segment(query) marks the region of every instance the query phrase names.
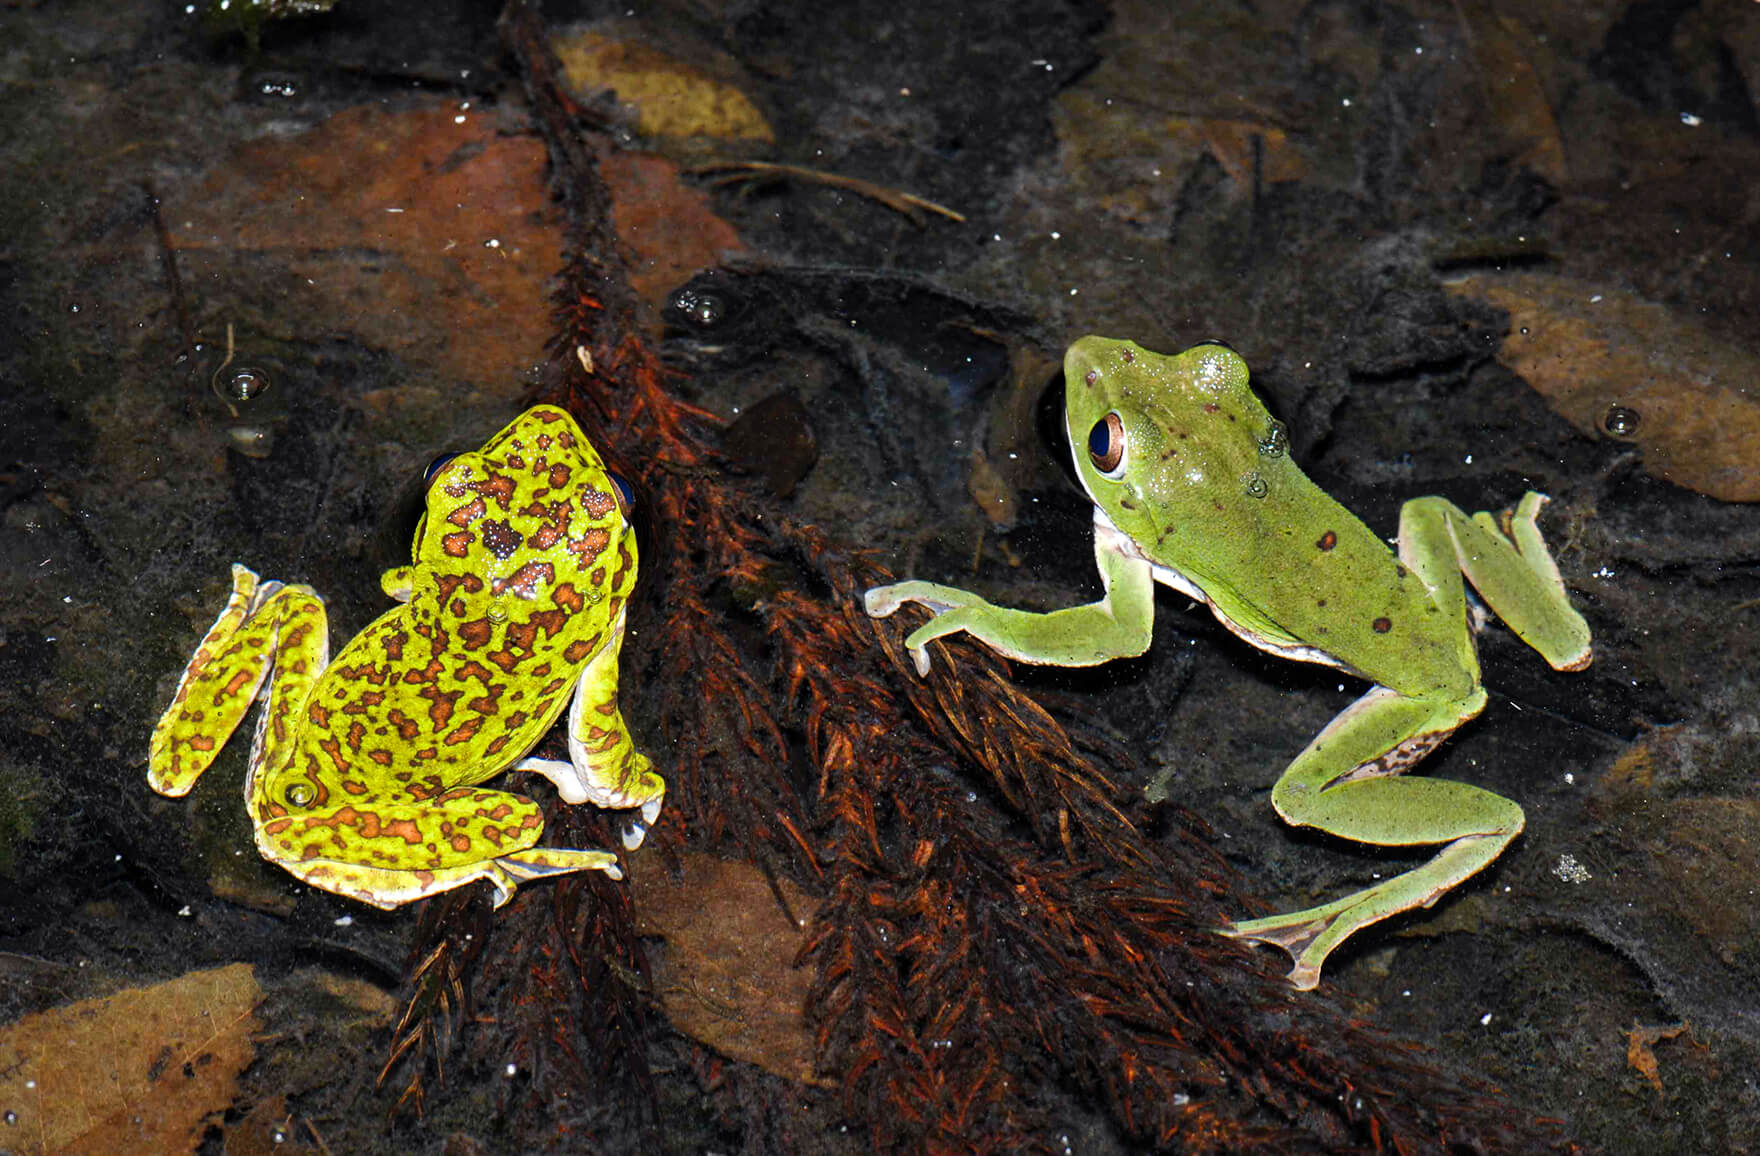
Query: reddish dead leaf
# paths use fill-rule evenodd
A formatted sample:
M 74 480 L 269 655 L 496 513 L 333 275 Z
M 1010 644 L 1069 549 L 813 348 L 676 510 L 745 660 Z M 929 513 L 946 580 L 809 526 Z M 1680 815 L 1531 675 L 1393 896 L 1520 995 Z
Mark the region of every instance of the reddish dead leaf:
M 239 252 L 268 254 L 286 265 L 290 290 L 312 298 L 295 312 L 319 332 L 345 332 L 450 378 L 513 389 L 549 336 L 550 306 L 545 287 L 563 248 L 558 212 L 546 188 L 544 147 L 533 137 L 502 135 L 491 118 L 462 113 L 451 104 L 402 113 L 371 107 L 347 110 L 299 137 L 248 144 L 185 202 L 166 205 L 173 241 L 191 267 L 190 283 L 227 287 L 244 277 L 233 266 Z M 609 158 L 603 175 L 614 191 L 616 228 L 631 253 L 636 289 L 657 310 L 667 290 L 741 246 L 737 234 L 711 211 L 707 195 L 680 182 L 677 166 L 657 157 L 625 153 Z
M 230 1105 L 237 1095 L 237 1076 L 255 1057 L 251 1036 L 260 1026 L 252 1012 L 263 995 L 248 964 L 234 964 L 24 1017 L 0 1032 L 0 1107 L 10 1124 L 3 1139 L 11 1151 L 22 1153 L 194 1152 L 204 1132 L 206 1118 Z
M 754 1064 L 787 1079 L 824 1086 L 829 1083 L 814 1074 L 812 1036 L 805 1025 L 803 1009 L 814 971 L 794 966 L 806 932 L 792 924 L 779 907 L 767 881 L 755 866 L 698 853 L 683 853 L 683 878 L 675 883 L 657 864 L 637 863 L 630 880 L 641 934 L 662 936 L 667 944 L 663 962 L 655 967 L 655 991 L 674 1026 L 725 1055 Z M 794 914 L 805 920 L 816 909 L 816 901 L 784 878 L 778 882 Z
M 270 252 L 288 267 L 296 293 L 311 281 L 318 328 L 347 329 L 361 339 L 457 379 L 512 384 L 549 335 L 545 279 L 557 266 L 562 245 L 558 214 L 544 182 L 545 150 L 536 138 L 499 135 L 493 118 L 459 112 L 456 102 L 439 107 L 394 113 L 374 106 L 345 110 L 305 134 L 250 143 L 205 182 L 187 203 L 169 203 L 164 212 L 175 244 L 193 269 L 190 284 L 227 284 L 238 252 Z
M 1562 417 L 1588 436 L 1613 436 L 1642 446 L 1645 471 L 1669 482 L 1726 501 L 1760 501 L 1760 357 L 1714 337 L 1681 311 L 1613 290 L 1545 273 L 1466 277 L 1449 285 L 1451 292 L 1482 299 L 1510 312 L 1510 331 L 1498 353 L 1499 361 L 1528 381 Z
M 717 266 L 743 248 L 734 228 L 714 213 L 708 193 L 682 183 L 677 164 L 650 154 L 615 152 L 602 159 L 601 173 L 613 197 L 613 224 L 620 241 L 630 249 L 630 285 L 651 310 L 647 319 L 658 337 L 658 312 L 667 294 L 703 269 Z

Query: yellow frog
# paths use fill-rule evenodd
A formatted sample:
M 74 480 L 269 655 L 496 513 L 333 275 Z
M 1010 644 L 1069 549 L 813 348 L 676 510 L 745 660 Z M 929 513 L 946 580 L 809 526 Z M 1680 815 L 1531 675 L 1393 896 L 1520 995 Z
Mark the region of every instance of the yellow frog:
M 618 662 L 627 598 L 636 578 L 636 546 L 621 487 L 566 411 L 541 405 L 527 411 L 475 453 L 460 454 L 433 467 L 409 565 L 385 572 L 381 586 L 403 605 L 383 614 L 329 662 L 325 604 L 311 587 L 268 582 L 235 563 L 231 598 L 189 663 L 151 741 L 149 784 L 162 795 L 185 796 L 231 735 L 268 678 L 244 790 L 260 854 L 315 886 L 386 909 L 480 879 L 492 883 L 500 907 L 522 880 L 594 868 L 621 877 L 613 852 L 537 847 L 544 821 L 533 800 L 478 786 L 509 767 L 547 776 L 566 802 L 642 810 L 622 841 L 635 849 L 660 811 L 665 785 L 633 743 L 617 707 Z M 526 757 L 570 701 L 567 761 Z

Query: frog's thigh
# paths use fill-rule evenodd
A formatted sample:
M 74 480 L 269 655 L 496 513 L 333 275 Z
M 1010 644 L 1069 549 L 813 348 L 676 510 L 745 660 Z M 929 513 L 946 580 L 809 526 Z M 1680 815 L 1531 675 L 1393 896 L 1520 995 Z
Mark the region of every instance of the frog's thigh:
M 175 797 L 185 795 L 210 765 L 246 715 L 265 679 L 273 672 L 265 724 L 256 732 L 257 761 L 272 759 L 298 730 L 289 717 L 328 662 L 328 620 L 322 599 L 307 586 L 284 587 L 279 581 L 259 584 L 256 573 L 235 564 L 233 594 L 187 666 L 175 696 L 156 725 L 150 743 L 148 780 L 155 791 Z
M 1589 626 L 1571 605 L 1559 571 L 1537 528 L 1537 518 L 1547 499 L 1537 492 L 1528 492 L 1502 525 L 1487 511 L 1468 516 L 1447 500 L 1430 496 L 1409 501 L 1401 511 L 1400 556 L 1431 588 L 1433 601 L 1447 613 L 1464 615 L 1464 593 L 1460 576 L 1463 572 L 1493 611 L 1556 669 L 1575 670 L 1587 666 L 1592 654 Z
M 545 824 L 538 804 L 520 795 L 472 787 L 455 789 L 429 800 L 364 798 L 320 813 L 291 816 L 258 829 L 264 854 L 315 886 L 388 908 L 482 878 L 495 886 L 497 907 L 509 898 L 519 880 L 592 868 L 619 875 L 615 855 L 606 851 L 535 847 Z

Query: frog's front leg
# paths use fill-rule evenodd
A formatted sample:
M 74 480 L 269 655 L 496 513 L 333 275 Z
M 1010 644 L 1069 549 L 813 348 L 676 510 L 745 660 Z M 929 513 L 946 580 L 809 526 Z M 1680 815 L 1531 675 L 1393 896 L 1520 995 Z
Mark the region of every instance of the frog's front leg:
M 154 728 L 150 744 L 148 782 L 157 793 L 173 797 L 187 795 L 241 723 L 265 680 L 273 672 L 264 713 L 259 720 L 251 755 L 251 776 L 285 758 L 299 729 L 297 714 L 328 660 L 328 624 L 322 599 L 307 585 L 285 586 L 278 580 L 260 584 L 258 575 L 243 565 L 232 565 L 233 589 L 226 605 L 188 663 L 173 699 Z
M 626 616 L 619 612 L 610 637 L 583 669 L 570 705 L 567 730 L 570 759 L 566 761 L 529 757 L 516 764 L 513 769 L 537 773 L 551 780 L 563 800 L 573 805 L 588 802 L 606 809 L 642 808 L 640 818 L 631 822 L 622 837 L 626 850 L 640 847 L 663 806 L 665 780 L 652 770 L 651 760 L 638 751 L 619 710 L 617 697 L 619 657 Z
M 874 618 L 888 617 L 907 601 L 922 604 L 936 616 L 907 636 L 906 643 L 921 677 L 927 675 L 930 665 L 927 642 L 962 630 L 1007 657 L 1032 663 L 1070 667 L 1096 665 L 1118 657 L 1141 655 L 1150 645 L 1153 619 L 1153 577 L 1150 563 L 1138 555 L 1124 552 L 1118 535 L 1095 534 L 1096 563 L 1103 582 L 1103 595 L 1097 602 L 1045 613 L 998 607 L 970 592 L 923 581 L 910 581 L 869 589 L 864 598 L 866 612 Z
M 1224 934 L 1281 947 L 1294 958 L 1290 982 L 1301 991 L 1316 987 L 1325 957 L 1355 931 L 1397 913 L 1431 903 L 1494 860 L 1524 827 L 1520 806 L 1490 791 L 1457 781 L 1399 777 L 1485 704 L 1485 692 L 1475 686 L 1466 697 L 1431 700 L 1406 697 L 1384 687 L 1376 687 L 1337 717 L 1293 762 L 1273 789 L 1273 805 L 1291 825 L 1314 827 L 1342 838 L 1380 846 L 1447 844 L 1429 863 L 1334 902 L 1314 908 L 1230 925 Z
M 257 843 L 262 855 L 312 885 L 387 910 L 482 878 L 494 886 L 494 906 L 506 904 L 521 881 L 572 872 L 600 869 L 616 880 L 623 875 L 612 852 L 535 846 L 545 827 L 541 811 L 534 801 L 512 793 L 467 786 L 454 788 L 435 796 L 330 793 L 332 785 L 289 776 L 284 789 L 266 792 L 257 814 Z

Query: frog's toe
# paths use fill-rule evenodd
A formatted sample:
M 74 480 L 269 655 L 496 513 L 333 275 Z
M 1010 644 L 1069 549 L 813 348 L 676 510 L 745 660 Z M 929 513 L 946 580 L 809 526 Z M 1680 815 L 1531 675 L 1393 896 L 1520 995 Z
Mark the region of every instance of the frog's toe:
M 909 648 L 919 677 L 927 678 L 931 667 L 931 659 L 925 644 Z
M 591 870 L 601 871 L 614 880 L 621 880 L 624 876 L 615 854 L 608 851 L 537 847 L 503 856 L 494 861 L 494 865 L 513 879 L 521 881 L 540 879 L 567 873 Z M 499 890 L 501 883 L 491 875 Z
M 624 829 L 622 840 L 624 848 L 631 851 L 638 849 L 644 843 L 647 832 L 657 820 L 664 799 L 658 797 L 641 804 L 641 818 L 633 821 Z
M 868 589 L 863 595 L 864 609 L 871 618 L 886 618 L 896 611 L 901 603 L 893 594 L 893 586 L 882 586 Z

